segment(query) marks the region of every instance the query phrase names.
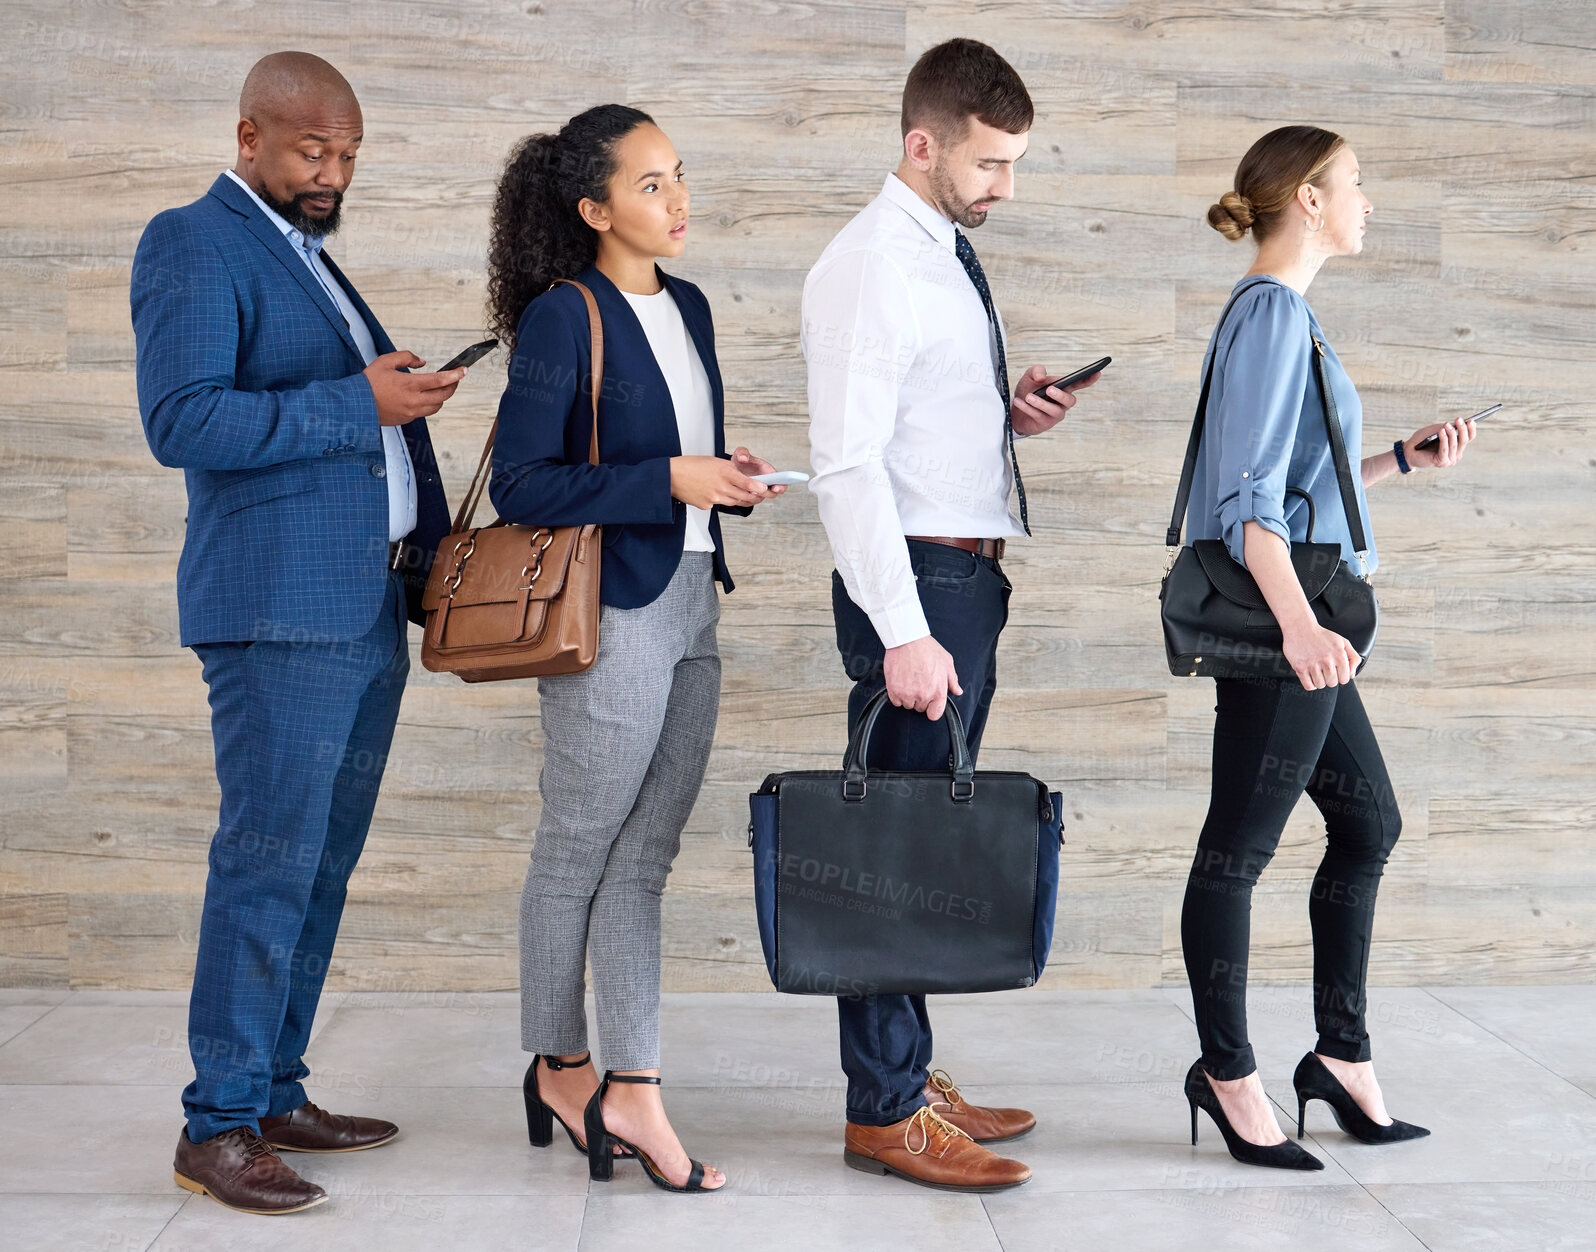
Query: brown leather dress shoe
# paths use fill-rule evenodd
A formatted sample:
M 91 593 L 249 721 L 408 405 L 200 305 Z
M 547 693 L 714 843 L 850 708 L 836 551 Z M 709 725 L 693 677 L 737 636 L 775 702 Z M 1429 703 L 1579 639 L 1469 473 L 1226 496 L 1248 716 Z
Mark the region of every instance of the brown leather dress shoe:
M 932 1072 L 925 1088 L 925 1095 L 933 1111 L 943 1119 L 963 1131 L 978 1143 L 1002 1142 L 1023 1136 L 1035 1127 L 1036 1120 L 1033 1114 L 1023 1109 L 979 1106 L 966 1103 L 958 1089 L 946 1073 L 939 1069 Z
M 286 1115 L 260 1119 L 260 1134 L 276 1149 L 312 1153 L 340 1153 L 364 1150 L 385 1144 L 397 1137 L 398 1129 L 393 1123 L 378 1119 L 329 1113 L 308 1102 Z
M 295 1212 L 321 1204 L 328 1198 L 327 1193 L 292 1170 L 266 1141 L 246 1127 L 236 1127 L 197 1144 L 190 1141 L 186 1129 L 181 1134 L 174 1161 L 174 1179 L 180 1187 L 197 1194 L 208 1195 L 223 1206 L 243 1212 L 271 1215 Z
M 928 1107 L 922 1107 L 907 1119 L 882 1128 L 848 1123 L 845 1129 L 845 1162 L 864 1172 L 895 1175 L 923 1186 L 950 1191 L 980 1193 L 1008 1190 L 1029 1181 L 1032 1172 L 1025 1164 L 998 1156 L 937 1115 Z

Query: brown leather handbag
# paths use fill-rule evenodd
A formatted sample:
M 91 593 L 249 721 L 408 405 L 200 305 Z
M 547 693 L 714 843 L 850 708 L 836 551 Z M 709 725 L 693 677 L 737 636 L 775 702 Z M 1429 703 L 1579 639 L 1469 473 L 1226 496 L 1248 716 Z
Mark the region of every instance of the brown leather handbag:
M 591 667 L 597 656 L 600 610 L 601 527 L 597 524 L 554 528 L 507 524 L 502 519 L 477 529 L 470 524 L 491 472 L 491 453 L 498 426 L 495 420 L 470 487 L 453 522 L 451 533 L 440 543 L 422 603 L 426 616 L 421 655 L 426 670 L 455 673 L 467 683 L 576 673 Z M 569 280 L 556 280 L 578 288 L 586 302 L 590 324 L 592 425 L 588 462 L 598 465 L 598 405 L 602 376 L 603 336 L 599 310 L 588 287 Z

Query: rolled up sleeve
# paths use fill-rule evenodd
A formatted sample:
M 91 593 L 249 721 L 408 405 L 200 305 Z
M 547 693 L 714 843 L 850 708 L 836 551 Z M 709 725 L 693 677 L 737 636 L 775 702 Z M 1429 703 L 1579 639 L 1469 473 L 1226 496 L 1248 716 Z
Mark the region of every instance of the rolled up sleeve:
M 1285 516 L 1285 491 L 1311 365 L 1312 348 L 1306 307 L 1287 288 L 1263 283 L 1241 316 L 1223 368 L 1224 385 L 1215 421 L 1220 442 L 1215 515 L 1230 554 L 1245 566 L 1244 524 L 1251 520 L 1290 543 L 1291 535 Z

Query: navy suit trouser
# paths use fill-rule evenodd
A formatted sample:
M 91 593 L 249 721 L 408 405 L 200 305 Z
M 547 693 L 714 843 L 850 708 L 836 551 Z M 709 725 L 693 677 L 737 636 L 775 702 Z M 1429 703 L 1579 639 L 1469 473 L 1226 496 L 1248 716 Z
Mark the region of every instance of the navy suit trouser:
M 1010 586 L 997 561 L 948 546 L 910 540 L 909 548 L 920 600 L 932 635 L 952 656 L 963 695 L 952 698 L 964 722 L 972 760 L 978 751 L 996 684 L 996 647 L 1007 618 Z M 877 1126 L 890 1125 L 909 1116 L 923 1104 L 932 1050 L 932 1035 L 924 996 L 895 994 L 838 999 L 842 1066 L 848 1079 L 846 1114 L 848 1122 Z M 875 726 L 866 763 L 872 768 L 907 770 L 947 769 L 949 750 L 947 726 L 912 710 L 887 707 Z M 838 647 L 853 686 L 849 699 L 849 724 L 854 727 L 866 703 L 884 688 L 884 646 L 865 613 L 850 598 L 839 575 L 833 573 L 833 605 Z
M 385 766 L 409 665 L 402 575 L 391 573 L 381 611 L 366 636 L 347 642 L 259 642 L 195 644 L 209 690 L 217 776 L 221 791 L 219 827 L 212 842 L 189 1019 L 189 1045 L 197 1077 L 182 1094 L 190 1139 L 199 1142 L 238 1125 L 258 1129 L 259 1118 L 284 1114 L 306 1103 L 304 1053 L 338 929 L 350 874 L 363 848 Z

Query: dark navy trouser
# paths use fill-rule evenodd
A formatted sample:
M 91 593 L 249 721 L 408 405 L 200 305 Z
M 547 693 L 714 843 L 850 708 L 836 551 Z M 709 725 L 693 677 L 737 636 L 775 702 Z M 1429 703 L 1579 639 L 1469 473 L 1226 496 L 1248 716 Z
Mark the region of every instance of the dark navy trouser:
M 976 757 L 995 688 L 997 640 L 1007 620 L 1010 586 L 997 561 L 948 546 L 910 540 L 909 547 L 919 596 L 932 635 L 952 656 L 963 695 L 953 698 L 963 719 L 972 758 Z M 838 999 L 842 1066 L 848 1078 L 846 1117 L 855 1124 L 883 1126 L 902 1120 L 922 1106 L 932 1051 L 932 1035 L 924 997 L 898 994 Z M 887 707 L 876 724 L 866 764 L 875 769 L 932 770 L 948 767 L 948 727 L 912 710 Z M 884 646 L 865 613 L 850 598 L 839 575 L 833 573 L 833 605 L 838 647 L 853 685 L 849 700 L 849 725 L 855 725 L 865 704 L 883 688 Z
M 189 1018 L 189 1045 L 197 1076 L 182 1094 L 190 1138 L 197 1143 L 238 1125 L 257 1129 L 260 1117 L 282 1115 L 306 1103 L 303 1056 L 343 910 L 348 878 L 363 848 L 390 746 L 409 666 L 403 575 L 391 573 L 382 609 L 367 635 L 348 642 L 260 642 L 195 644 L 208 688 L 221 803 L 218 829 L 212 841 Z

